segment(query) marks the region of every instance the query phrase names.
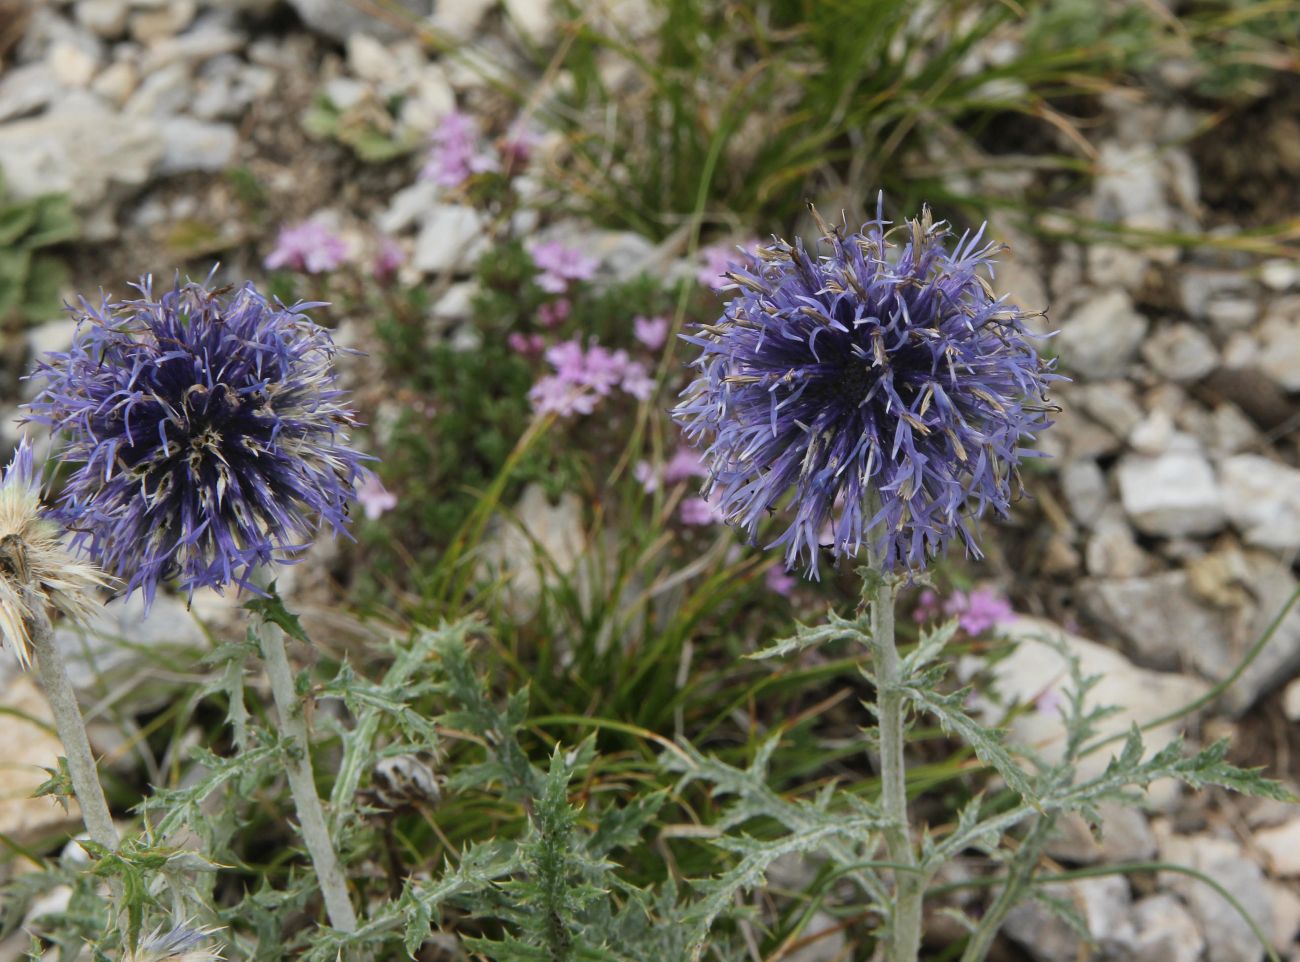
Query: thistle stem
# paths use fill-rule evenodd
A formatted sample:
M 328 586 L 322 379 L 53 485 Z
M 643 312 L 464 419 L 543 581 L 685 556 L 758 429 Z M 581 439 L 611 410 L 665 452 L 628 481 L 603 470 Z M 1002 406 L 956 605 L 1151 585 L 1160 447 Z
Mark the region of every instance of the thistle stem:
M 66 753 L 68 768 L 87 832 L 93 841 L 109 850 L 117 850 L 119 838 L 97 774 L 96 766 L 74 690 L 69 678 L 66 665 L 54 641 L 54 631 L 44 608 L 44 600 L 35 600 L 29 607 L 28 627 L 43 687 L 53 714 L 57 731 Z
M 341 932 L 352 933 L 357 930 L 357 919 L 347 888 L 347 884 L 330 836 L 322 805 L 316 789 L 306 722 L 301 701 L 296 694 L 292 672 L 287 656 L 282 629 L 273 623 L 263 622 L 257 631 L 283 733 L 293 750 L 287 764 L 287 777 L 298 815 L 301 834 L 315 869 L 331 926 Z
M 889 824 L 884 835 L 891 862 L 909 869 L 895 872 L 895 900 L 890 936 L 890 962 L 917 962 L 920 948 L 924 883 L 922 875 L 914 869 L 917 864 L 916 853 L 910 839 L 904 756 L 905 724 L 900 662 L 895 640 L 894 607 L 894 584 L 873 557 L 872 568 L 881 574 L 869 601 L 877 687 L 883 811 Z

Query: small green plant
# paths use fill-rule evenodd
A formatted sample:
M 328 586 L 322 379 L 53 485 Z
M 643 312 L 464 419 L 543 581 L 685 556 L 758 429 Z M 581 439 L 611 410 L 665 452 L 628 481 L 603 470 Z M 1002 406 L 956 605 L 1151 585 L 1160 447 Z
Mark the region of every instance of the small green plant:
M 333 140 L 347 147 L 361 160 L 368 163 L 384 163 L 412 154 L 418 145 L 418 140 L 398 133 L 394 104 L 382 102 L 369 93 L 347 108 L 341 108 L 324 94 L 320 94 L 303 118 L 303 126 L 308 133 L 317 138 Z
M 61 259 L 50 249 L 77 237 L 78 227 L 69 199 L 63 194 L 48 194 L 24 200 L 9 197 L 0 174 L 0 323 L 12 318 L 22 322 L 46 320 L 58 315 L 62 309 L 62 292 L 68 282 L 68 272 Z

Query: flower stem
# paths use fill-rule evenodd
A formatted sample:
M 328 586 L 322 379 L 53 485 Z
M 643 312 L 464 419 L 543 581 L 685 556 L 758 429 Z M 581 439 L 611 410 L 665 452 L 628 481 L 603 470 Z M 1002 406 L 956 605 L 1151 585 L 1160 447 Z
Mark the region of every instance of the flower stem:
M 894 609 L 894 585 L 888 574 L 872 563 L 879 578 L 870 599 L 870 614 L 876 673 L 882 789 L 882 807 L 889 825 L 884 834 L 891 862 L 912 869 L 917 865 L 916 854 L 910 839 L 904 757 L 905 724 L 900 662 L 895 640 Z M 895 871 L 895 901 L 890 936 L 890 962 L 916 962 L 920 949 L 924 877 L 916 870 Z
M 68 768 L 87 832 L 93 841 L 109 850 L 117 850 L 119 838 L 97 774 L 96 766 L 74 690 L 69 678 L 66 665 L 54 642 L 54 631 L 44 608 L 44 600 L 36 600 L 29 607 L 29 632 L 43 686 L 54 717 L 56 728 L 66 754 Z
M 262 622 L 258 635 L 283 733 L 294 749 L 287 765 L 287 776 L 297 812 L 302 836 L 314 866 L 331 925 L 340 932 L 353 933 L 357 928 L 357 919 L 347 888 L 347 884 L 330 836 L 321 802 L 316 789 L 307 729 L 302 704 L 295 691 L 293 676 L 287 656 L 282 629 L 270 622 Z

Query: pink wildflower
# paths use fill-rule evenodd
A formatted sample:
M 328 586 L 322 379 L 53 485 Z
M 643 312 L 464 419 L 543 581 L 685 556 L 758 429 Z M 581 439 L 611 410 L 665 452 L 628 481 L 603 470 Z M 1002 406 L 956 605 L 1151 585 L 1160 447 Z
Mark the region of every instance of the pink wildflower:
M 318 221 L 307 221 L 295 225 L 283 227 L 279 231 L 274 249 L 264 260 L 264 266 L 269 270 L 285 268 L 300 272 L 314 274 L 334 270 L 347 260 L 348 252 L 347 243 Z
M 1006 598 L 992 588 L 981 588 L 968 593 L 956 592 L 944 603 L 944 610 L 948 615 L 957 617 L 962 630 L 971 635 L 978 635 L 995 627 L 1000 623 L 1014 618 L 1014 611 Z
M 539 272 L 537 283 L 542 290 L 557 294 L 565 292 L 571 282 L 589 280 L 594 276 L 599 264 L 598 259 L 584 255 L 580 250 L 555 241 L 533 244 L 530 248 L 530 253 Z
M 653 394 L 655 386 L 655 381 L 640 362 L 631 361 L 626 365 L 620 385 L 621 389 L 628 394 L 643 402 L 649 400 Z
M 536 128 L 525 122 L 515 121 L 500 142 L 500 151 L 509 173 L 519 173 L 527 166 L 532 157 L 533 152 L 542 140 L 541 134 Z
M 922 623 L 937 619 L 942 612 L 939 596 L 933 589 L 927 588 L 920 593 L 916 607 L 913 613 L 916 623 Z
M 743 245 L 720 243 L 707 246 L 698 251 L 705 262 L 696 275 L 699 283 L 717 292 L 727 287 L 731 282 L 725 275 L 732 263 L 741 259 L 741 253 L 737 248 L 742 246 L 747 253 L 756 246 L 756 241 Z
M 541 355 L 545 348 L 545 342 L 540 334 L 525 334 L 521 332 L 511 332 L 507 338 L 508 346 L 517 353 L 526 357 L 536 357 Z
M 652 493 L 659 488 L 659 479 L 652 464 L 646 460 L 640 460 L 633 470 L 633 478 L 640 483 L 646 493 Z
M 560 416 L 567 417 L 576 414 L 589 414 L 594 411 L 597 397 L 582 387 L 556 374 L 540 378 L 529 391 L 529 398 L 538 413 L 555 413 Z
M 708 525 L 720 522 L 724 519 L 724 515 L 705 499 L 696 495 L 682 500 L 679 509 L 679 518 L 683 524 L 698 526 Z
M 690 478 L 707 476 L 708 472 L 699 455 L 694 449 L 687 447 L 680 447 L 666 463 L 664 467 L 664 484 L 673 485 Z
M 1041 714 L 1050 715 L 1063 715 L 1065 708 L 1064 699 L 1058 687 L 1052 686 L 1042 691 L 1034 700 L 1035 709 Z
M 357 488 L 356 493 L 357 500 L 361 504 L 365 515 L 368 520 L 376 520 L 386 512 L 396 507 L 397 503 L 397 497 L 385 488 L 378 475 L 367 470 L 362 484 Z
M 560 298 L 554 301 L 543 303 L 538 309 L 538 322 L 544 327 L 552 329 L 558 326 L 569 317 L 571 310 L 571 302 L 566 298 Z
M 797 579 L 786 571 L 780 564 L 768 568 L 765 574 L 765 585 L 768 590 L 785 597 L 789 597 L 797 585 Z
M 420 175 L 422 179 L 430 180 L 442 187 L 458 187 L 475 174 L 500 170 L 500 159 L 482 144 L 478 124 L 471 116 L 454 109 L 444 116 L 431 136 L 428 160 Z
M 665 342 L 670 325 L 668 319 L 664 317 L 647 318 L 643 316 L 638 316 L 633 319 L 634 336 L 643 345 L 651 351 L 655 351 L 662 347 Z
M 372 274 L 377 281 L 382 284 L 387 284 L 396 276 L 397 272 L 406 261 L 406 254 L 403 248 L 395 239 L 385 236 L 380 239 L 378 249 L 375 255 L 372 266 Z

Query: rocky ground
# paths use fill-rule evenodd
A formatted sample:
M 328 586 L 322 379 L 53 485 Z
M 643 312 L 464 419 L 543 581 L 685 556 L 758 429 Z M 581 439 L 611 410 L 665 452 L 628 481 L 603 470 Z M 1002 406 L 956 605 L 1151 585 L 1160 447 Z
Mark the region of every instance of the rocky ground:
M 1065 629 L 1086 670 L 1105 674 L 1097 698 L 1129 707 L 1115 724 L 1154 719 L 1223 679 L 1295 592 L 1300 522 L 1300 263 L 1290 257 L 1250 253 L 1243 230 L 1300 216 L 1293 184 L 1300 171 L 1300 132 L 1294 121 L 1295 90 L 1284 84 L 1227 124 L 1204 133 L 1205 112 L 1173 82 L 1163 92 L 1103 101 L 1103 121 L 1090 133 L 1100 176 L 1070 213 L 1157 233 L 1210 231 L 1219 246 L 1142 248 L 1036 237 L 1009 223 L 994 225 L 1015 251 L 999 272 L 998 286 L 1029 308 L 1051 308 L 1043 322 L 1071 379 L 1055 391 L 1062 414 L 1044 443 L 1054 458 L 1033 479 L 1035 525 L 1008 533 L 991 554 L 993 570 L 1023 612 L 1021 649 L 998 668 L 1004 689 L 1035 699 L 1062 674 L 1035 636 Z M 445 37 L 476 37 L 476 56 L 430 56 L 396 21 L 379 21 L 338 0 L 73 0 L 36 5 L 0 0 L 0 171 L 16 197 L 67 191 L 80 215 L 82 235 L 70 248 L 74 287 L 83 291 L 203 256 L 254 273 L 274 225 L 321 212 L 362 247 L 380 233 L 397 237 L 411 255 L 405 271 L 447 284 L 472 255 L 484 228 L 475 210 L 444 202 L 429 184 L 412 185 L 412 164 L 364 165 L 337 139 L 311 138 L 299 120 L 320 91 L 358 115 L 400 93 L 403 110 L 384 121 L 393 142 L 420 142 L 453 104 L 492 110 L 492 65 L 513 64 L 524 41 L 545 41 L 557 28 L 542 0 L 462 0 L 433 18 Z M 1149 808 L 1113 807 L 1101 840 L 1074 826 L 1051 851 L 1062 864 L 1079 866 L 1146 860 L 1188 865 L 1217 880 L 1241 901 L 1284 959 L 1300 960 L 1300 809 L 1169 789 L 1152 791 Z M 1093 931 L 1095 950 L 1034 902 L 1019 909 L 1007 926 L 1012 940 L 1038 962 L 1099 958 L 1257 962 L 1266 955 L 1243 920 L 1216 893 L 1189 876 L 1155 870 L 1083 880 L 1061 888 Z M 130 637 L 132 648 L 64 641 L 95 661 L 83 664 L 83 687 L 102 751 L 122 764 L 140 763 L 123 745 L 169 685 L 166 652 L 192 652 L 204 638 L 180 602 L 166 601 L 145 621 L 135 607 L 119 604 L 104 635 Z M 1236 757 L 1300 787 L 1300 610 L 1291 610 L 1260 657 L 1200 718 L 1193 737 L 1233 736 Z M 5 659 L 0 668 L 0 729 L 0 769 L 0 835 L 37 840 L 69 819 L 52 801 L 26 799 L 59 747 L 38 723 L 47 717 L 39 691 Z M 3 335 L 4 447 L 16 439 L 15 409 L 27 389 L 17 380 L 32 355 L 67 343 L 71 321 L 52 317 Z M 630 258 L 667 270 L 679 253 L 671 246 L 567 223 L 558 227 L 624 271 Z M 464 291 L 441 299 L 430 321 L 451 330 L 464 316 Z M 1012 732 L 1032 745 L 1050 741 L 1052 724 L 1040 713 Z M 198 610 L 219 622 L 219 602 L 201 598 Z

